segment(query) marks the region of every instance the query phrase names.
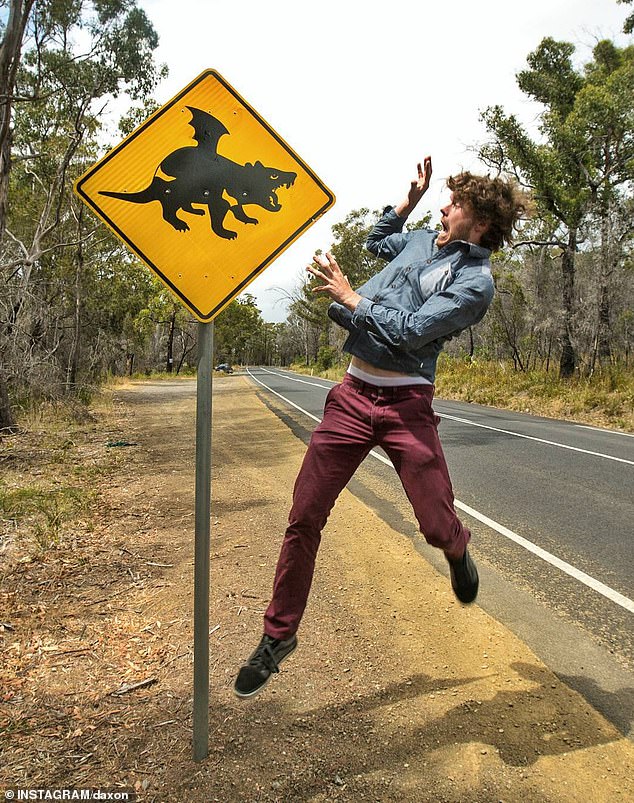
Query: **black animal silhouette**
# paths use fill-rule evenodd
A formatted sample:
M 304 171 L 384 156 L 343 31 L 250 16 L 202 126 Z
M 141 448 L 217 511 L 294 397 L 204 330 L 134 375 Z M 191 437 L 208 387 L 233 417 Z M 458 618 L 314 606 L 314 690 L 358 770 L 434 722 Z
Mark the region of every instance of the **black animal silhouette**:
M 238 233 L 225 228 L 223 224 L 227 214 L 230 210 L 238 221 L 248 224 L 257 224 L 258 220 L 246 214 L 244 205 L 255 204 L 270 212 L 277 212 L 282 208 L 275 192 L 283 186 L 290 189 L 296 178 L 296 173 L 287 172 L 264 166 L 260 161 L 240 165 L 218 154 L 217 149 L 219 139 L 229 132 L 221 122 L 207 112 L 188 106 L 192 118 L 189 124 L 194 130 L 193 138 L 197 144 L 180 148 L 171 153 L 160 163 L 149 186 L 138 192 L 99 191 L 101 195 L 136 203 L 160 202 L 164 219 L 179 231 L 189 231 L 189 225 L 176 214 L 180 211 L 203 216 L 204 209 L 194 209 L 193 204 L 208 207 L 213 232 L 224 239 L 234 239 Z M 225 194 L 236 201 L 233 205 L 226 199 Z

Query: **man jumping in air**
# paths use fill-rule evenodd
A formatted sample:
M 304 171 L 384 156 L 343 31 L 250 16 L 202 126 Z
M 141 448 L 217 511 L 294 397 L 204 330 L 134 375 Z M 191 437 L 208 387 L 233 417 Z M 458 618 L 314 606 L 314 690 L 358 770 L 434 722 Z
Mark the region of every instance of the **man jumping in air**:
M 425 159 L 404 200 L 396 208 L 388 207 L 365 243 L 370 252 L 389 263 L 355 292 L 330 253 L 317 256 L 307 270 L 321 282 L 313 290 L 331 297 L 330 318 L 349 332 L 343 349 L 353 356 L 343 381 L 328 392 L 322 421 L 314 431 L 295 485 L 292 508 L 275 575 L 273 594 L 264 617 L 264 636 L 235 681 L 234 693 L 247 699 L 261 690 L 282 662 L 297 646 L 297 631 L 308 599 L 321 532 L 339 494 L 372 448 L 381 446 L 394 464 L 426 541 L 444 552 L 449 565 L 452 589 L 459 600 L 467 605 L 476 599 L 479 582 L 477 568 L 468 551 L 470 532 L 456 516 L 452 486 L 437 431 L 437 418 L 432 408 L 436 362 L 445 342 L 483 319 L 495 293 L 489 255 L 510 240 L 516 223 L 527 207 L 525 197 L 513 182 L 464 172 L 447 180 L 451 200 L 441 210 L 441 231 L 419 230 L 402 233 L 403 225 L 428 188 L 432 173 L 431 156 Z

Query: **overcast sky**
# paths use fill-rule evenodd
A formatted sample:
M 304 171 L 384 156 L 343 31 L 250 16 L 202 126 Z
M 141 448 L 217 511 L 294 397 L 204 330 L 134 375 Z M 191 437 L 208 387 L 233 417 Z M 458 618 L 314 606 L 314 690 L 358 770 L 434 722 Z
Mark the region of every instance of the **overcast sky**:
M 352 0 L 321 0 L 315 3 L 251 0 L 138 0 L 161 37 L 156 59 L 167 64 L 171 75 L 158 88 L 157 101 L 164 104 L 206 68 L 216 69 L 287 142 L 336 195 L 337 203 L 249 286 L 266 321 L 284 320 L 285 308 L 275 288 L 294 288 L 317 247 L 326 250 L 332 242 L 331 228 L 353 209 L 364 207 L 375 209 L 400 201 L 415 175 L 416 162 L 431 153 L 435 172 L 428 195 L 420 203 L 419 215 L 431 208 L 436 218 L 445 194 L 445 177 L 462 168 L 482 170 L 473 151 L 486 137 L 478 115 L 489 105 L 500 104 L 530 126 L 538 111 L 517 88 L 515 74 L 526 66 L 526 57 L 546 35 L 576 44 L 578 63 L 586 62 L 597 39 L 610 38 L 623 46 L 632 39 L 621 34 L 623 22 L 631 8 L 611 0 L 479 0 L 451 0 L 447 2 Z

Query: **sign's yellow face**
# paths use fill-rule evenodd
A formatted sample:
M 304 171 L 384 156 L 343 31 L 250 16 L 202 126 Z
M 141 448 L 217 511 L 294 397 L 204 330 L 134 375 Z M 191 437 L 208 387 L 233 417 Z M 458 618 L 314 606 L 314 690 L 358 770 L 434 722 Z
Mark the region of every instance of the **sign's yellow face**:
M 204 72 L 78 179 L 74 190 L 131 250 L 135 252 L 163 281 L 201 322 L 210 321 L 285 249 L 334 203 L 334 196 L 307 165 L 216 71 Z

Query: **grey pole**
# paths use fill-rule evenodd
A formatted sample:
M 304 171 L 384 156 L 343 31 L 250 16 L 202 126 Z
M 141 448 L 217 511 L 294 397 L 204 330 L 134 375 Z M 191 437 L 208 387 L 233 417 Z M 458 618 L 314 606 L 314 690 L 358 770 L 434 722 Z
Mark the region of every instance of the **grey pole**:
M 211 472 L 212 378 L 213 345 L 213 322 L 198 324 L 198 359 L 197 382 L 195 501 L 194 598 L 194 661 L 193 726 L 193 757 L 196 762 L 203 760 L 208 754 L 209 708 L 209 572 L 210 550 Z

